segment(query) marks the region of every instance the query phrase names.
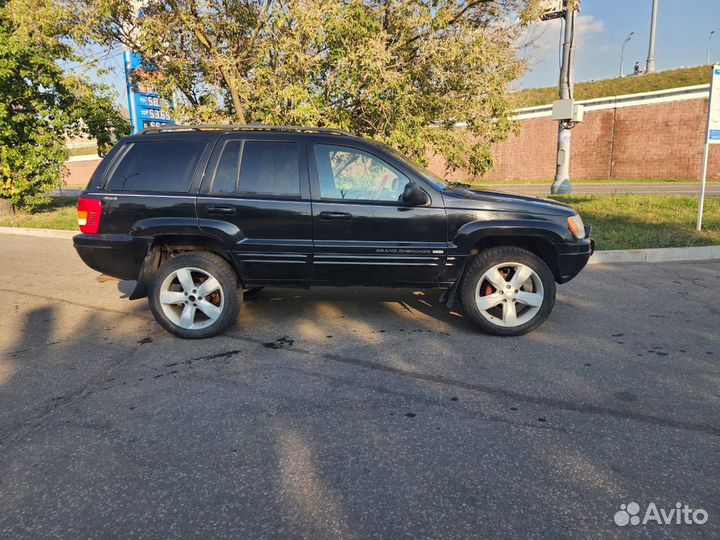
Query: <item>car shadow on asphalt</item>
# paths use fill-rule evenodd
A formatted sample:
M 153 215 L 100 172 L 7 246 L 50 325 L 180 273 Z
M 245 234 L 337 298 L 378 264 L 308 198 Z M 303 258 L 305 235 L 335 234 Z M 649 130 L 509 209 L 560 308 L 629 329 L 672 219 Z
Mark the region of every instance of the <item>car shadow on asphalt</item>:
M 332 304 L 349 308 L 349 314 L 379 313 L 398 314 L 397 310 L 390 309 L 390 305 L 400 306 L 408 314 L 416 316 L 419 314 L 462 331 L 477 331 L 476 327 L 465 317 L 456 298 L 452 310 L 440 301 L 445 289 L 415 289 L 364 287 L 314 287 L 310 289 L 269 287 L 244 295 L 244 308 L 251 309 L 255 317 L 266 317 L 274 319 L 283 315 L 296 314 L 303 309 Z M 127 299 L 135 289 L 136 281 L 123 280 L 116 283 L 122 299 Z
M 315 287 L 311 289 L 295 289 L 267 288 L 255 293 L 246 300 L 247 309 L 252 311 L 253 317 L 264 318 L 276 318 L 304 312 L 310 315 L 314 313 L 321 317 L 323 308 L 332 307 L 342 318 L 359 319 L 366 317 L 380 317 L 384 324 L 389 324 L 392 319 L 394 324 L 400 324 L 412 319 L 415 324 L 425 327 L 437 325 L 457 331 L 468 332 L 478 332 L 477 328 L 464 316 L 456 300 L 452 310 L 440 301 L 444 289 L 426 289 L 422 290 L 390 288 L 332 287 Z

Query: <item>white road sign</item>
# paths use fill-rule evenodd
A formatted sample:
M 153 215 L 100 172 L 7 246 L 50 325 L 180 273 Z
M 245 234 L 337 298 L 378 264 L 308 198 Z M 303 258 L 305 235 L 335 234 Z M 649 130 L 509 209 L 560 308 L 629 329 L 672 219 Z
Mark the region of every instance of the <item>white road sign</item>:
M 713 69 L 709 101 L 708 128 L 707 133 L 707 139 L 710 144 L 720 144 L 720 66 L 714 65 Z
M 712 68 L 712 73 L 709 97 L 706 138 L 704 148 L 703 163 L 702 167 L 698 214 L 696 228 L 697 231 L 702 231 L 702 225 L 705 195 L 708 167 L 708 163 L 710 148 L 710 144 L 720 144 L 720 65 L 714 65 Z

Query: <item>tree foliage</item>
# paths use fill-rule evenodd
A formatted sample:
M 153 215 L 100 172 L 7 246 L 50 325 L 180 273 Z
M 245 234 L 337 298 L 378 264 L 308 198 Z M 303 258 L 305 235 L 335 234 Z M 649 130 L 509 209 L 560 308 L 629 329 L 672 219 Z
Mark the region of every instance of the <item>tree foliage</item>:
M 136 16 L 130 3 L 123 0 L 64 0 L 74 20 L 86 21 L 77 34 L 109 46 L 121 44 L 131 47 L 159 68 L 157 83 L 184 96 L 177 106 L 180 121 L 234 121 L 338 127 L 385 142 L 421 160 L 430 152 L 440 153 L 451 167 L 460 167 L 479 173 L 490 167 L 490 144 L 505 137 L 514 125 L 510 122 L 507 85 L 521 74 L 524 66 L 516 57 L 515 44 L 524 13 L 537 1 L 513 0 L 150 0 L 142 2 L 142 17 Z M 466 130 L 453 128 L 459 122 L 465 123 Z
M 61 23 L 62 19 L 55 5 L 43 0 L 0 0 L 0 199 L 11 202 L 16 207 L 33 208 L 43 203 L 46 192 L 60 184 L 64 162 L 67 158 L 66 136 L 77 135 L 84 129 L 97 140 L 100 151 L 107 149 L 117 135 L 128 131 L 127 123 L 117 110 L 108 89 L 63 71 L 60 62 L 76 60 L 74 49 Z

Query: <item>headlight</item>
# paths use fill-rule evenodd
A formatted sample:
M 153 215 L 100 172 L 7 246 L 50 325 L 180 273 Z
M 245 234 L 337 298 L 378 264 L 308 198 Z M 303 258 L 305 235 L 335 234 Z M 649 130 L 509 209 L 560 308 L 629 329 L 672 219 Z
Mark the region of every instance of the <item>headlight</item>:
M 584 224 L 581 217 L 577 214 L 575 214 L 567 218 L 567 222 L 568 228 L 573 234 L 577 239 L 582 239 L 586 237 Z

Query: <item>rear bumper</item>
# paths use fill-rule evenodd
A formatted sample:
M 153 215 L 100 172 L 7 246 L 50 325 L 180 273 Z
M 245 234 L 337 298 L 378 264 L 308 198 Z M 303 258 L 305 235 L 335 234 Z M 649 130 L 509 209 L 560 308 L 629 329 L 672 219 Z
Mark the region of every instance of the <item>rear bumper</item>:
M 594 241 L 589 237 L 579 241 L 568 243 L 556 244 L 557 262 L 557 266 L 555 274 L 556 281 L 561 284 L 569 281 L 575 277 L 586 265 L 590 257 L 594 251 Z
M 126 235 L 78 234 L 73 239 L 74 246 L 78 254 L 85 264 L 97 271 L 110 276 L 126 280 L 134 280 L 138 278 L 150 239 Z

